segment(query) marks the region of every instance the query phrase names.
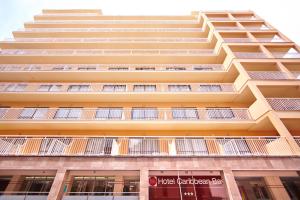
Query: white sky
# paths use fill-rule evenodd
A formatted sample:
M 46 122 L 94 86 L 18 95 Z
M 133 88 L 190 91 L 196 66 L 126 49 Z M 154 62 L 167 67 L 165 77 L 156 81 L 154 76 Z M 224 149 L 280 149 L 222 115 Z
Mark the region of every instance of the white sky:
M 11 32 L 19 28 L 22 28 L 25 21 L 33 21 L 33 15 L 41 13 L 41 10 L 47 8 L 70 8 L 85 8 L 102 9 L 103 15 L 188 15 L 191 11 L 212 10 L 252 10 L 284 34 L 297 43 L 300 44 L 300 0 L 218 0 L 0 0 L 0 39 L 11 37 Z

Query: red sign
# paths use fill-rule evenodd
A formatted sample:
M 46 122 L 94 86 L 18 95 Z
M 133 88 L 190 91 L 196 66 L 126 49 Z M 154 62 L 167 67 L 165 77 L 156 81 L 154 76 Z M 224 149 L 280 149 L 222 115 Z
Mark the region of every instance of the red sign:
M 226 198 L 226 193 L 224 188 L 224 184 L 221 176 L 150 176 L 149 179 L 149 199 L 152 200 L 213 200 L 220 200 Z

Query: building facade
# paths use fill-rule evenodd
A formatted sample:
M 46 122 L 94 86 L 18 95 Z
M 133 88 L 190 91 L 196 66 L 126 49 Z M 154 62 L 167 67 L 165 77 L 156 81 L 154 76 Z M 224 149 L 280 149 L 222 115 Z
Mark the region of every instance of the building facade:
M 100 10 L 82 10 L 43 10 L 42 14 L 35 16 L 33 22 L 24 23 L 25 29 L 13 31 L 14 38 L 0 42 L 0 134 L 0 199 L 11 200 L 25 199 L 72 200 L 114 200 L 218 200 L 222 199 L 239 200 L 275 200 L 300 199 L 300 48 L 284 35 L 251 11 L 193 12 L 187 16 L 103 16 Z

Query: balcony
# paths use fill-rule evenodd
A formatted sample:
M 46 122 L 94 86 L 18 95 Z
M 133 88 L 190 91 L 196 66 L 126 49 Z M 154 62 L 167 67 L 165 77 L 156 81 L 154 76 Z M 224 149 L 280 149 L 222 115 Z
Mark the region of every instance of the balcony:
M 267 100 L 272 108 L 277 111 L 300 111 L 300 98 L 267 98 Z
M 158 49 L 160 50 L 154 49 L 76 49 L 78 50 L 70 49 L 46 49 L 48 50 L 42 49 L 19 49 L 13 50 L 7 49 L 3 49 L 0 51 L 0 55 L 12 55 L 16 56 L 21 55 L 46 55 L 50 56 L 73 55 L 73 56 L 88 55 L 92 56 L 93 55 L 127 55 L 125 56 L 131 55 L 156 56 L 156 55 L 160 56 L 167 55 L 181 56 L 183 55 L 188 56 L 188 55 L 192 56 L 199 55 L 212 55 L 214 54 L 212 49 Z
M 223 38 L 224 42 L 229 43 L 250 43 L 254 41 L 249 38 Z
M 203 30 L 200 28 L 27 28 L 25 29 L 20 29 L 17 31 L 26 32 L 200 32 Z
M 147 42 L 153 42 L 157 43 L 166 42 L 180 42 L 184 43 L 195 42 L 207 42 L 207 38 L 167 38 L 147 37 L 137 37 L 133 38 L 127 37 L 119 37 L 115 38 L 11 38 L 7 39 L 4 41 L 5 43 L 10 42 L 18 43 L 20 42 L 24 43 L 29 42 L 42 42 L 53 43 L 71 42 L 69 43 L 79 42 L 83 43 L 84 42 L 109 42 L 107 43 L 116 42 L 129 42 L 127 43 L 136 42 L 144 43 Z
M 0 78 L 2 81 L 13 82 L 18 82 L 22 81 L 27 82 L 37 81 L 44 82 L 48 81 L 51 82 L 100 82 L 184 82 L 188 81 L 192 83 L 199 82 L 232 82 L 235 80 L 237 72 L 233 70 L 226 72 L 221 64 L 64 64 L 0 64 Z M 31 76 L 27 76 L 29 72 Z
M 214 84 L 206 83 L 195 83 L 191 84 L 181 83 L 165 83 L 161 84 L 153 83 L 132 83 L 128 84 L 120 83 L 45 83 L 2 83 L 0 85 L 0 91 L 2 94 L 0 100 L 5 101 L 13 101 L 20 98 L 24 101 L 42 101 L 75 102 L 79 101 L 96 102 L 118 102 L 120 97 L 125 102 L 139 101 L 146 102 L 183 102 L 181 101 L 190 102 L 200 101 L 198 102 L 232 101 L 238 96 L 232 83 L 227 83 Z
M 25 130 L 29 129 L 34 130 L 46 129 L 53 130 L 72 130 L 76 129 L 97 130 L 169 130 L 220 130 L 233 130 L 247 128 L 256 123 L 252 118 L 247 108 L 206 108 L 184 107 L 167 108 L 145 107 L 126 108 L 118 107 L 84 108 L 71 107 L 63 108 L 28 107 L 26 108 L 0 108 L 0 130 L 16 130 L 20 129 Z
M 168 137 L 161 138 L 157 137 L 73 137 L 45 137 L 41 138 L 35 137 L 0 137 L 0 156 L 85 156 L 159 156 L 244 156 L 292 156 L 293 152 L 287 141 L 284 137 L 275 137 L 178 137 L 174 138 Z
M 247 71 L 247 72 L 250 77 L 250 78 L 258 80 L 285 80 L 290 79 L 287 73 L 279 71 Z

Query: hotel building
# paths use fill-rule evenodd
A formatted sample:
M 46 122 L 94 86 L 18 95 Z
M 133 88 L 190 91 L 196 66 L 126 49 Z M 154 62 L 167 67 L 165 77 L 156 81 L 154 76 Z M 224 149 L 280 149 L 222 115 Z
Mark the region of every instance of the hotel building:
M 195 12 L 185 16 L 118 16 L 102 15 L 101 10 L 48 10 L 34 17 L 34 21 L 25 23 L 24 28 L 13 32 L 13 38 L 0 42 L 0 196 L 0 200 L 192 200 L 218 200 L 222 199 L 239 200 L 277 200 L 300 199 L 300 48 L 282 33 L 251 11 Z

